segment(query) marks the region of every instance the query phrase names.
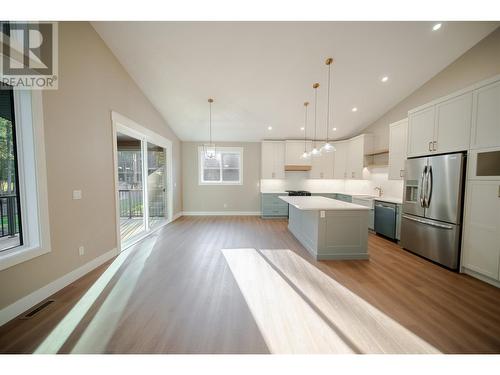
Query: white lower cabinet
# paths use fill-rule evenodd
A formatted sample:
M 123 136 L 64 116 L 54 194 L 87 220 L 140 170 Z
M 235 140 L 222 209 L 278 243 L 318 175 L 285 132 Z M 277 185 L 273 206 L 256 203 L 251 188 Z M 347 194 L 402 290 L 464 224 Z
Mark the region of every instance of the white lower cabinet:
M 462 266 L 468 269 L 495 280 L 500 281 L 500 181 L 479 181 L 476 180 L 467 182 L 466 192 L 466 202 L 464 224 L 464 230 L 462 254 Z

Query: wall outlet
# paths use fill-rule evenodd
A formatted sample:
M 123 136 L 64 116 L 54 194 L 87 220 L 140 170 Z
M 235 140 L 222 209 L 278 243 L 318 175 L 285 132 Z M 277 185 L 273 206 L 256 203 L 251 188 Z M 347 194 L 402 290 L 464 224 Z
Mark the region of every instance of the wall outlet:
M 227 208 L 227 203 L 224 203 L 223 206 L 225 208 Z
M 84 246 L 80 246 L 78 250 L 79 250 L 79 255 L 82 256 L 85 254 L 85 250 Z
M 73 200 L 78 200 L 82 199 L 82 191 L 80 190 L 73 190 L 72 194 Z
M 320 218 L 325 218 L 325 211 L 320 211 Z

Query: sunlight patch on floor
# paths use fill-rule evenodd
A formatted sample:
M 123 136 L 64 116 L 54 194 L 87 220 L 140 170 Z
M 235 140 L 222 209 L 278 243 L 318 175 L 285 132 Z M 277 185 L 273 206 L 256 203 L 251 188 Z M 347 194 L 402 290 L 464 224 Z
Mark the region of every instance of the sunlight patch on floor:
M 294 353 L 353 353 L 354 349 L 333 331 L 323 319 L 272 268 L 255 249 L 224 249 L 222 252 L 252 313 L 262 335 L 270 351 L 275 354 Z
M 53 354 L 58 352 L 85 316 L 123 264 L 131 254 L 136 254 L 133 247 L 119 254 L 106 270 L 94 283 L 77 303 L 37 348 L 35 353 L 44 353 Z M 141 242 L 141 248 L 136 250 L 146 253 L 140 257 L 144 257 L 144 261 L 149 255 L 153 247 L 156 240 L 156 236 L 152 236 Z M 103 332 L 93 332 L 97 335 L 95 340 L 97 341 L 110 333 L 106 330 Z M 112 310 L 117 313 L 117 308 L 123 309 L 124 305 L 123 301 Z M 115 324 L 111 321 L 107 322 L 111 328 Z M 136 266 L 133 265 L 135 275 L 137 272 Z M 91 323 L 87 329 L 91 326 L 95 328 L 95 324 Z M 111 291 L 110 296 L 116 294 Z M 131 290 L 133 290 L 133 285 L 131 285 Z
M 293 252 L 287 249 L 282 250 L 228 249 L 222 251 L 266 342 L 272 353 L 343 353 L 347 352 L 364 353 L 440 353 L 437 349 L 420 338 L 407 329 Z
M 122 315 L 133 292 L 146 262 L 150 255 L 156 241 L 155 236 L 150 236 L 140 243 L 140 248 L 136 250 L 138 252 L 133 261 L 126 269 L 124 274 L 119 278 L 83 333 L 74 347 L 71 352 L 74 353 L 101 353 L 105 352 L 106 346 L 113 335 Z

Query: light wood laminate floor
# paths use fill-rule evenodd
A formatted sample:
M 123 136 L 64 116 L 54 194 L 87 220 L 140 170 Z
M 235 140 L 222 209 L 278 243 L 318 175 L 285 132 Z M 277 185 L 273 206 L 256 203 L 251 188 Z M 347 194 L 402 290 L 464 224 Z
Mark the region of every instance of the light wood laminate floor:
M 139 244 L 52 296 L 54 302 L 30 319 L 15 319 L 0 328 L 0 352 L 15 353 L 307 353 L 500 353 L 500 290 L 468 276 L 451 272 L 405 251 L 393 243 L 373 234 L 369 236 L 369 261 L 314 261 L 288 230 L 286 220 L 264 220 L 254 217 L 182 217 L 158 231 Z

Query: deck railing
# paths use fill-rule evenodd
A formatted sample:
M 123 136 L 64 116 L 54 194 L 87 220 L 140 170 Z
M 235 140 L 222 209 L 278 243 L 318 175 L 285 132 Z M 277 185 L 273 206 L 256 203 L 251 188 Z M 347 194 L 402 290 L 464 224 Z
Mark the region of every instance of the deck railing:
M 126 218 L 143 217 L 143 189 L 119 189 L 120 217 Z M 149 202 L 149 217 L 165 217 L 164 210 L 165 205 L 163 201 L 164 191 L 158 192 L 150 192 Z
M 17 196 L 16 194 L 2 194 L 0 197 L 0 237 L 8 236 L 12 237 L 19 233 L 19 224 L 17 218 L 18 217 Z

